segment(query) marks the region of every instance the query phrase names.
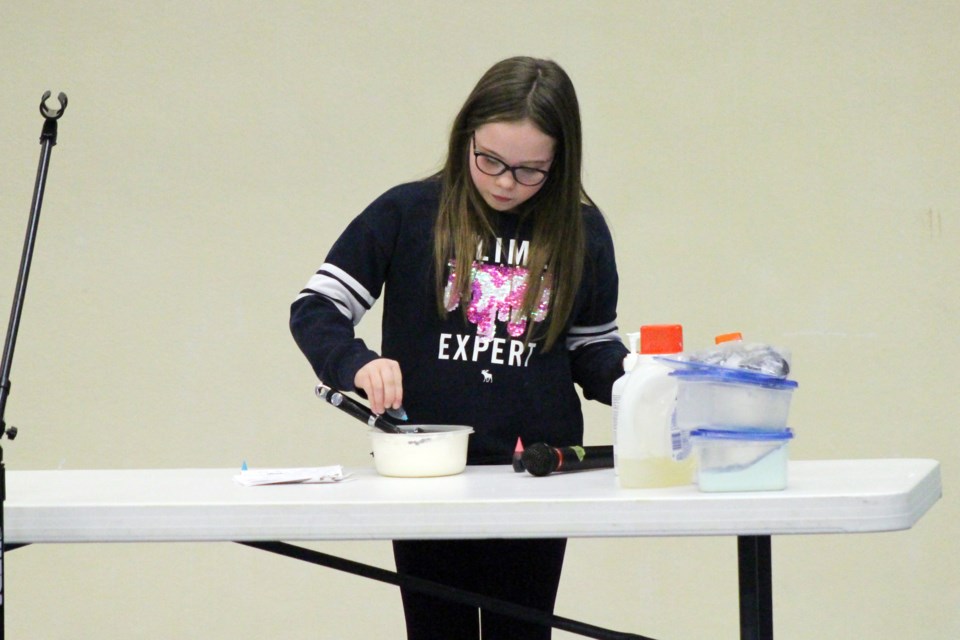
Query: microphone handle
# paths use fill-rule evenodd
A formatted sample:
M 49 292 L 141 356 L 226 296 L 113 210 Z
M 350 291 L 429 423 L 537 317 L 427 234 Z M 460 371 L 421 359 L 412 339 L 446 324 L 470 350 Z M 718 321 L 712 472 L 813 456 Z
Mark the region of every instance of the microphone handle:
M 323 385 L 318 385 L 315 391 L 317 396 L 332 405 L 372 427 L 376 428 L 387 433 L 405 433 L 404 430 L 375 414 L 368 408 L 339 391 Z
M 557 471 L 573 471 L 606 468 L 614 467 L 613 445 L 552 447 L 542 442 L 531 445 L 522 452 L 522 464 L 526 471 L 535 476 L 544 476 Z
M 613 445 L 599 445 L 601 446 L 578 447 L 565 447 L 553 448 L 558 460 L 556 471 L 573 470 L 586 470 L 613 467 Z

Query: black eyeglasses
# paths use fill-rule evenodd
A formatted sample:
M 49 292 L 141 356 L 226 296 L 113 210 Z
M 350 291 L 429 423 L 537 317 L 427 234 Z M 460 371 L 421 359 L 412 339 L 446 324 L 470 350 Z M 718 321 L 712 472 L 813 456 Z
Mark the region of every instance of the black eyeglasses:
M 487 175 L 497 177 L 509 171 L 517 183 L 526 186 L 536 186 L 542 183 L 548 176 L 548 171 L 524 166 L 509 166 L 501 160 L 493 156 L 477 151 L 474 135 L 473 140 L 473 153 L 477 169 Z

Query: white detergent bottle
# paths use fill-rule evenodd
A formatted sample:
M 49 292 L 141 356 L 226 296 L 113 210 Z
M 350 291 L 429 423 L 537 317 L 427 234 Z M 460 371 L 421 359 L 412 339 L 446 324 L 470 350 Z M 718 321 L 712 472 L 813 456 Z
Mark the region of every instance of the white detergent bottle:
M 620 400 L 624 388 L 631 372 L 635 366 L 639 358 L 638 351 L 640 332 L 627 333 L 628 342 L 630 351 L 623 361 L 624 374 L 613 383 L 612 390 L 611 406 L 612 410 L 612 442 L 617 443 L 617 431 L 618 417 L 620 406 Z M 618 469 L 616 453 L 616 447 L 614 447 L 614 460 L 615 472 L 618 473 Z
M 641 327 L 640 354 L 622 389 L 619 401 L 614 449 L 619 485 L 625 488 L 652 488 L 684 485 L 692 482 L 693 462 L 680 434 L 674 432 L 673 415 L 676 404 L 677 384 L 675 378 L 669 375 L 672 369 L 654 357 L 680 354 L 683 350 L 682 325 L 647 325 Z

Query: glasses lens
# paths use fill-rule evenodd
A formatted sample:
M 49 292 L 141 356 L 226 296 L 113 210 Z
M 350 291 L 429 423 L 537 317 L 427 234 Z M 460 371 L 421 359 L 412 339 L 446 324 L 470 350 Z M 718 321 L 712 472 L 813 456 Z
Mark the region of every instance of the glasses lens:
M 509 168 L 505 164 L 493 157 L 483 154 L 477 153 L 475 156 L 475 161 L 478 169 L 482 172 L 488 175 L 495 176 L 499 175 L 505 172 Z
M 514 176 L 517 182 L 526 186 L 535 186 L 543 182 L 547 175 L 545 172 L 531 168 L 519 167 L 514 170 Z

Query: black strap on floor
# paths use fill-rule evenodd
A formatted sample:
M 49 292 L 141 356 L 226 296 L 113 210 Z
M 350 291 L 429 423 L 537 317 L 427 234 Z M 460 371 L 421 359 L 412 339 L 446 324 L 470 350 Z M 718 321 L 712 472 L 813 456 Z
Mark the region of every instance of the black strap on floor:
M 528 622 L 549 626 L 598 640 L 654 640 L 647 637 L 635 634 L 610 630 L 554 615 L 535 609 L 414 577 L 405 575 L 282 542 L 256 542 L 238 542 L 243 545 L 353 574 L 458 603 L 513 617 Z

